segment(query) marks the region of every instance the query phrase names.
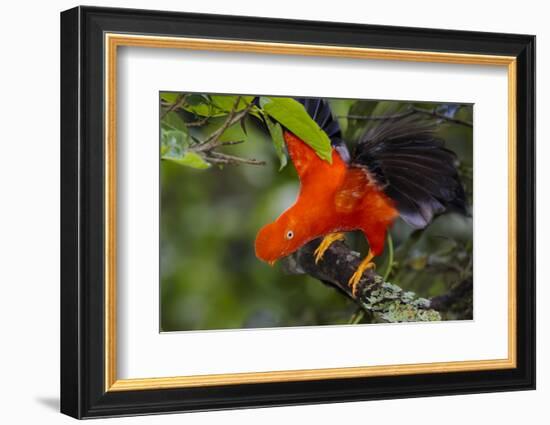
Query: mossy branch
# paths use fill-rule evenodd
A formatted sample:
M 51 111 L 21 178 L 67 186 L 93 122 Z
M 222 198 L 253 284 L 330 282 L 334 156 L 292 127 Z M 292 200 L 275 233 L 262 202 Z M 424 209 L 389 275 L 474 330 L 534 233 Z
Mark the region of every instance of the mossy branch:
M 351 299 L 377 322 L 402 322 L 435 321 L 441 320 L 441 315 L 434 307 L 443 307 L 445 303 L 449 302 L 454 293 L 445 294 L 431 300 L 417 296 L 414 292 L 407 291 L 394 284 L 384 281 L 383 277 L 371 270 L 365 271 L 356 295 L 352 291 L 347 282 L 361 262 L 360 254 L 352 250 L 343 242 L 334 242 L 326 252 L 322 260 L 316 264 L 313 253 L 320 242 L 320 238 L 307 244 L 284 260 L 284 266 L 287 271 L 293 274 L 307 274 L 337 289 Z

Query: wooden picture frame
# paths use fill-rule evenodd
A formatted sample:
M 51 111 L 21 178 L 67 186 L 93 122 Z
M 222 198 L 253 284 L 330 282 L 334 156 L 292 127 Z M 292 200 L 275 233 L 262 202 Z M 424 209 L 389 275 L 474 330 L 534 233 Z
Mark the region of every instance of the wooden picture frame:
M 532 389 L 535 384 L 535 36 L 270 19 L 107 8 L 78 7 L 61 13 L 61 259 L 61 412 L 77 418 L 299 404 Z M 244 52 L 440 63 L 479 64 L 507 67 L 508 74 L 509 181 L 501 183 L 508 186 L 509 247 L 508 354 L 507 359 L 379 366 L 137 379 L 118 379 L 116 369 L 116 201 L 117 51 L 122 46 Z

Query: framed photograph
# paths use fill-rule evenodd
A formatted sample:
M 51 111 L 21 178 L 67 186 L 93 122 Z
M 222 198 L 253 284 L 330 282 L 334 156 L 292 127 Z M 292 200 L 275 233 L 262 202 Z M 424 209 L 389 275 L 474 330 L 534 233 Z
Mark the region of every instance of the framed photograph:
M 535 389 L 535 181 L 535 36 L 86 7 L 78 7 L 61 13 L 61 222 L 61 412 L 79 418 Z

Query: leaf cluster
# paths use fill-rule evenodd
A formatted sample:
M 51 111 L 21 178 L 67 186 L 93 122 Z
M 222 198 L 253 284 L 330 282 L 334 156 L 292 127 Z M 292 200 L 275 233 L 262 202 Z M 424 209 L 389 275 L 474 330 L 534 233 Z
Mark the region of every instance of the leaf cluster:
M 163 92 L 160 96 L 161 100 L 161 159 L 204 170 L 214 164 L 249 162 L 249 160 L 241 161 L 233 156 L 229 157 L 219 153 L 218 147 L 242 143 L 247 140 L 247 124 L 252 120 L 269 135 L 280 164 L 280 169 L 284 168 L 288 162 L 284 139 L 284 129 L 292 132 L 303 140 L 324 160 L 331 162 L 331 143 L 329 137 L 308 114 L 302 104 L 291 98 L 266 96 L 258 97 L 248 96 L 188 94 Z M 236 123 L 232 123 L 236 116 L 240 119 Z

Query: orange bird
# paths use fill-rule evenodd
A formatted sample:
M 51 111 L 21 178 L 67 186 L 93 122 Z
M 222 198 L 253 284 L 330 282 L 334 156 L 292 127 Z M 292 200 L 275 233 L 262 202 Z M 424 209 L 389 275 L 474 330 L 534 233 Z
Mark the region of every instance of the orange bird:
M 270 264 L 292 253 L 313 239 L 325 236 L 314 253 L 316 262 L 321 261 L 324 253 L 334 241 L 344 239 L 344 232 L 361 230 L 369 242 L 369 252 L 348 282 L 354 293 L 365 270 L 376 267 L 372 260 L 383 252 L 387 230 L 399 216 L 414 228 L 423 228 L 431 222 L 434 216 L 452 207 L 465 213 L 466 209 L 464 191 L 456 169 L 456 155 L 443 146 L 443 141 L 434 136 L 436 122 L 418 119 L 415 115 L 405 115 L 400 118 L 377 121 L 360 139 L 352 156 L 342 140 L 338 123 L 332 116 L 328 103 L 322 99 L 297 99 L 305 108 L 308 113 L 330 137 L 332 146 L 332 163 L 323 160 L 303 141 L 288 130 L 284 130 L 284 137 L 289 155 L 300 179 L 300 190 L 295 204 L 281 214 L 275 221 L 263 227 L 258 233 L 255 244 L 256 257 Z

